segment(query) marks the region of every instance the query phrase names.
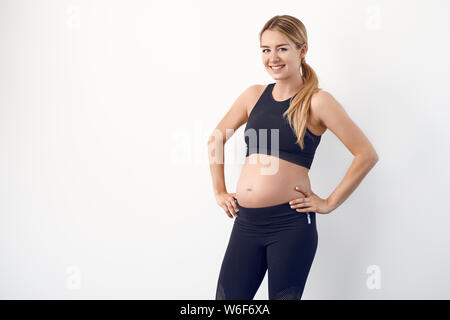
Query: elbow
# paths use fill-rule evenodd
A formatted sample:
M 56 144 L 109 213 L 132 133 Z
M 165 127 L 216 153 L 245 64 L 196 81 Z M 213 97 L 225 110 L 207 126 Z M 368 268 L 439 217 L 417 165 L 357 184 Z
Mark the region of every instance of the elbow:
M 375 149 L 373 149 L 371 154 L 372 158 L 375 163 L 378 162 L 379 158 L 377 153 Z
M 211 144 L 217 144 L 217 143 L 222 145 L 223 146 L 226 142 L 226 140 L 221 136 L 212 135 L 208 138 L 207 143 L 208 147 Z
M 214 142 L 216 141 L 216 137 L 214 135 L 210 135 L 207 141 L 207 145 L 209 145 Z
M 372 152 L 363 153 L 359 155 L 360 158 L 364 160 L 364 162 L 370 163 L 371 165 L 375 165 L 378 161 L 379 159 L 378 154 L 374 151 L 370 151 Z
M 377 153 L 375 152 L 377 151 L 375 151 L 371 152 L 368 156 L 368 158 L 371 164 L 374 165 L 378 162 L 379 158 Z

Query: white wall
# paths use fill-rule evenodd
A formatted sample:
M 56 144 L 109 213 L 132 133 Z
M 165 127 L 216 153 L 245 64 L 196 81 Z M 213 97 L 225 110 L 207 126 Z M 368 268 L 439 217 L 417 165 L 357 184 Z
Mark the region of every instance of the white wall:
M 225 1 L 2 1 L 0 8 L 0 299 L 24 299 L 132 298 L 145 299 L 214 299 L 218 274 L 233 222 L 216 203 L 213 195 L 206 148 L 207 137 L 237 97 L 249 84 L 274 82 L 262 67 L 257 34 L 267 20 L 277 14 L 291 14 L 305 22 L 309 37 L 309 49 L 306 60 L 318 73 L 320 86 L 334 95 L 373 143 L 381 159 L 348 200 L 329 215 L 318 215 L 319 246 L 302 299 L 450 299 L 449 214 L 449 126 L 448 81 L 450 48 L 447 40 L 449 1 Z M 310 174 L 313 191 L 326 198 L 341 181 L 353 157 L 337 137 L 327 130 L 318 149 Z M 245 154 L 242 126 L 226 145 L 226 180 L 229 193 L 234 191 Z M 377 265 L 381 272 L 381 289 L 369 289 L 367 267 Z M 267 299 L 267 275 L 254 299 Z

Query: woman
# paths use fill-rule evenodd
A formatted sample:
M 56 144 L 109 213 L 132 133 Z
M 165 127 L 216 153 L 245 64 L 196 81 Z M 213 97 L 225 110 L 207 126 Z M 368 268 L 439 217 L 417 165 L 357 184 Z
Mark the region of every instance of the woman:
M 222 264 L 216 290 L 216 299 L 235 299 L 252 300 L 268 270 L 269 299 L 293 300 L 300 299 L 317 249 L 316 213 L 328 214 L 338 207 L 354 190 L 378 160 L 377 154 L 370 142 L 331 94 L 318 88 L 318 80 L 314 70 L 304 61 L 308 47 L 306 30 L 302 22 L 295 17 L 283 15 L 274 17 L 267 22 L 259 34 L 263 64 L 270 75 L 276 82 L 268 85 L 253 85 L 246 89 L 237 99 L 215 129 L 208 142 L 211 172 L 216 200 L 230 218 L 236 217 Z M 328 198 L 322 199 L 312 191 L 308 174 L 316 150 L 327 127 L 339 138 L 355 157 L 342 181 Z M 223 145 L 236 130 L 247 121 L 244 135 L 247 146 L 247 154 L 235 193 L 227 193 L 224 180 Z

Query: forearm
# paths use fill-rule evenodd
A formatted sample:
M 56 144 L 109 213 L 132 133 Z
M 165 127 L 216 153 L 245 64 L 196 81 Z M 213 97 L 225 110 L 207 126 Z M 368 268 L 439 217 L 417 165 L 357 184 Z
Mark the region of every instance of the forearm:
M 227 192 L 225 183 L 224 174 L 224 164 L 210 164 L 210 170 L 212 178 L 212 180 L 213 190 L 215 194 L 222 192 Z
M 226 192 L 226 189 L 224 173 L 224 165 L 223 142 L 218 141 L 210 138 L 208 142 L 208 151 L 209 163 L 212 180 L 213 190 L 215 194 L 222 192 Z
M 363 179 L 376 163 L 379 160 L 375 157 L 363 155 L 359 155 L 354 157 L 351 165 L 340 183 L 327 199 L 328 203 L 333 210 L 340 206 L 350 195 L 353 192 Z

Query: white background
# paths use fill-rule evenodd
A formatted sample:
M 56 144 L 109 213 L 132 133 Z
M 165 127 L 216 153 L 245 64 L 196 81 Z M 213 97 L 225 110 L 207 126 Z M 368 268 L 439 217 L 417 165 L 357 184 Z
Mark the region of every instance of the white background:
M 233 222 L 214 201 L 207 154 L 207 138 L 241 92 L 250 85 L 274 82 L 262 66 L 258 35 L 265 22 L 277 13 L 297 16 L 307 27 L 309 47 L 306 60 L 318 74 L 320 86 L 334 96 L 373 143 L 380 159 L 353 194 L 330 215 L 318 215 L 319 244 L 302 299 L 450 299 L 449 212 L 449 133 L 448 75 L 450 70 L 448 37 L 450 1 L 167 1 L 0 1 L 0 299 L 112 299 L 214 299 L 220 267 Z M 325 132 L 310 171 L 312 190 L 325 199 L 341 181 L 352 160 L 352 155 L 331 131 Z M 246 154 L 242 126 L 226 144 L 226 186 L 233 193 Z M 381 289 L 368 288 L 368 267 L 379 266 Z M 268 298 L 267 275 L 254 299 Z

